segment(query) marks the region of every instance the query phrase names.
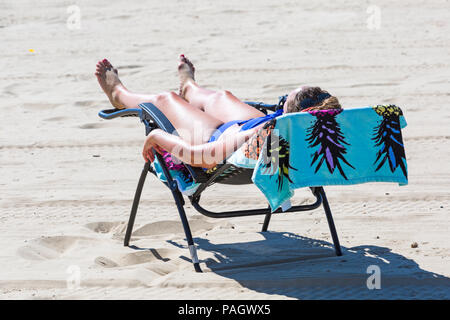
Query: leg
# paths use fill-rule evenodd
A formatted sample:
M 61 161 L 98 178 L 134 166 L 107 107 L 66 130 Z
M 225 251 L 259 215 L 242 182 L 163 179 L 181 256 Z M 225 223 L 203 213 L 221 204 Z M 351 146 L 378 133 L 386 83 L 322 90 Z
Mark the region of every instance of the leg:
M 175 201 L 182 224 L 185 234 L 193 265 L 196 272 L 202 272 L 200 267 L 196 248 L 193 239 L 189 224 L 185 213 L 184 206 L 185 202 L 183 197 L 181 193 L 178 189 L 176 181 L 174 181 L 162 158 L 161 154 L 157 154 L 158 161 L 162 164 L 162 169 L 167 179 L 168 186 L 171 191 Z
M 178 67 L 180 79 L 180 95 L 193 106 L 218 119 L 224 122 L 235 120 L 245 120 L 257 117 L 264 116 L 264 114 L 258 110 L 242 102 L 229 91 L 216 91 L 203 88 L 198 85 L 194 79 L 194 73 L 195 69 L 192 63 L 183 55 L 181 55 L 179 67 Z
M 230 91 L 213 91 L 212 93 L 208 92 L 209 90 L 202 88 L 195 84 L 191 84 L 187 93 L 187 100 L 194 105 L 201 105 L 205 113 L 209 114 L 218 119 L 224 122 L 235 120 L 246 120 L 259 117 L 266 115 L 258 110 L 246 104 L 233 95 Z
M 175 200 L 179 214 L 185 234 L 193 265 L 196 272 L 202 272 L 201 268 L 200 268 L 198 259 L 197 252 L 190 228 L 185 212 L 183 205 L 184 203 L 181 193 L 176 189 L 172 190 L 173 196 Z M 174 188 L 178 188 L 175 185 Z
M 169 93 L 164 93 L 149 97 L 146 101 L 154 104 L 168 119 L 173 125 L 179 134 L 184 140 L 194 144 L 207 143 L 212 134 L 223 122 L 200 110 L 191 105 L 175 93 L 171 92 Z
M 176 94 L 172 92 L 152 95 L 153 94 L 138 94 L 130 92 L 122 83 L 119 79 L 117 70 L 113 68 L 109 61 L 105 59 L 97 64 L 96 75 L 101 86 L 114 106 L 118 108 L 137 108 L 140 103 L 147 102 L 153 103 L 169 120 L 177 130 L 180 136 L 184 139 L 194 144 L 199 144 L 207 142 L 214 130 L 224 122 L 204 112 L 193 106 Z

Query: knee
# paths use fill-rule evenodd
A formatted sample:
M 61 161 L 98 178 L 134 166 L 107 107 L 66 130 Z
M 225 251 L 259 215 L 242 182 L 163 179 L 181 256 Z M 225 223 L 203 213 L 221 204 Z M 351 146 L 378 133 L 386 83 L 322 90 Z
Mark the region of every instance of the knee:
M 178 98 L 179 96 L 178 94 L 172 91 L 167 93 L 169 98 Z
M 215 100 L 226 99 L 232 96 L 233 96 L 231 92 L 226 90 L 219 90 L 221 91 L 217 91 L 213 96 L 214 101 Z
M 229 91 L 227 90 L 224 90 L 220 91 L 221 98 L 222 97 L 228 98 L 233 96 L 233 94 Z
M 172 92 L 164 92 L 157 95 L 156 98 L 157 103 L 165 103 L 172 99 L 174 99 L 177 95 L 176 93 Z
M 223 93 L 224 96 L 229 97 L 234 97 L 234 96 L 230 91 L 226 90 L 224 90 Z

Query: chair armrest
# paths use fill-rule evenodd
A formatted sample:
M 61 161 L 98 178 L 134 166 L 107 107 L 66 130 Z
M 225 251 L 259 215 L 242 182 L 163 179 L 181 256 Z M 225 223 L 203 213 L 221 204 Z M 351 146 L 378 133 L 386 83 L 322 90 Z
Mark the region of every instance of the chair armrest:
M 267 114 L 268 111 L 273 111 L 273 112 L 279 109 L 283 108 L 284 102 L 286 101 L 287 95 L 285 95 L 279 97 L 279 101 L 278 104 L 266 104 L 262 102 L 259 102 L 245 101 L 245 103 L 261 111 L 266 114 Z
M 109 109 L 101 110 L 98 114 L 98 116 L 104 119 L 108 120 L 120 117 L 139 116 L 140 118 L 142 111 L 141 109 L 120 109 L 114 108 L 116 109 Z

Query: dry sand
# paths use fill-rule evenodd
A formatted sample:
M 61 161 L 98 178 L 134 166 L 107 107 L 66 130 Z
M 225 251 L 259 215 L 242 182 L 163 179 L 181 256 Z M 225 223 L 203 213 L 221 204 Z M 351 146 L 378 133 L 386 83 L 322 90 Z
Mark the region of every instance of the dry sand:
M 374 9 L 372 1 L 228 1 L 216 6 L 199 1 L 96 1 L 75 1 L 81 12 L 81 29 L 67 28 L 68 8 L 74 1 L 1 1 L 0 5 L 0 109 L 0 299 L 114 299 L 280 299 L 450 298 L 450 227 L 449 75 L 449 1 L 377 1 Z M 243 99 L 275 102 L 277 97 L 302 84 L 317 84 L 339 97 L 345 108 L 394 102 L 403 109 L 409 125 L 404 131 L 410 185 L 376 184 L 326 188 L 345 255 L 334 257 L 323 209 L 274 216 L 268 233 L 260 233 L 263 216 L 217 220 L 203 217 L 188 205 L 187 211 L 205 274 L 194 273 L 170 193 L 151 175 L 145 188 L 132 242 L 134 248 L 122 247 L 124 230 L 140 170 L 144 130 L 135 118 L 107 121 L 97 118 L 98 111 L 109 106 L 93 75 L 96 60 L 106 57 L 116 65 L 125 84 L 132 90 L 151 93 L 177 89 L 177 56 L 183 52 L 196 63 L 198 82 L 212 88 L 228 89 Z M 254 186 L 232 187 L 216 185 L 202 197 L 206 207 L 219 210 L 260 206 L 265 200 Z M 369 290 L 366 285 L 370 264 L 381 269 L 381 290 Z M 368 18 L 380 9 L 380 28 L 368 28 Z M 298 204 L 311 198 L 306 190 L 299 190 L 294 199 Z

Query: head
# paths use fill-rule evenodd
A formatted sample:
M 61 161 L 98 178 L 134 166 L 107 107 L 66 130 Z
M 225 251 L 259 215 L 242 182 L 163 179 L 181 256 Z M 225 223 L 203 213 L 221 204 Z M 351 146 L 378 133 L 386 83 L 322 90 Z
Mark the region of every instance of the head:
M 327 92 L 318 87 L 304 86 L 294 90 L 289 94 L 283 107 L 284 113 L 300 112 L 306 110 L 336 109 L 341 109 L 341 106 L 337 98 L 331 95 Z

